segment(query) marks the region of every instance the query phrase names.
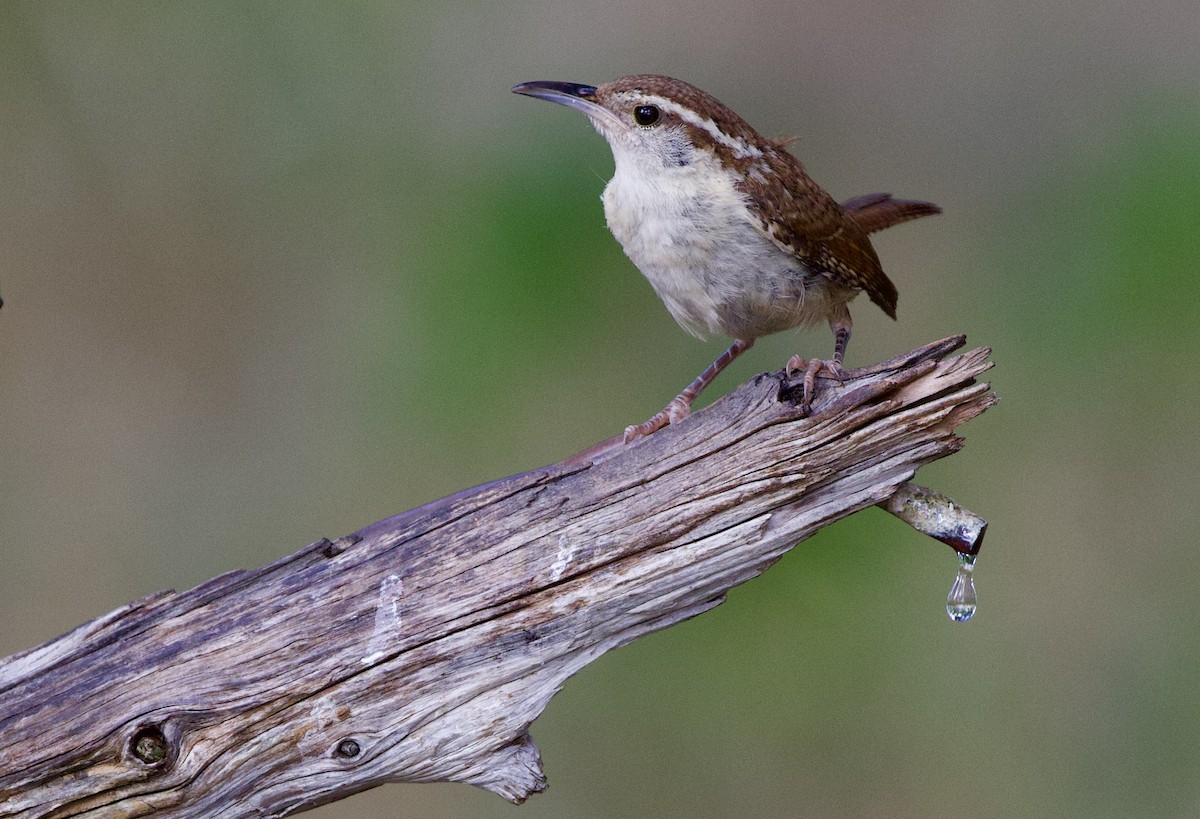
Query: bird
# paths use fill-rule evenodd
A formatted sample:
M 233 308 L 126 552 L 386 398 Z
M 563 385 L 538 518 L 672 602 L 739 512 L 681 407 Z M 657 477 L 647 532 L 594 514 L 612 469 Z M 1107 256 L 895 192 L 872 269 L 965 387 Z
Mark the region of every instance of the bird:
M 611 147 L 615 170 L 601 197 L 608 228 L 683 329 L 700 338 L 718 334 L 734 339 L 730 347 L 660 411 L 645 422 L 627 427 L 622 438 L 627 444 L 687 417 L 694 399 L 727 366 L 762 336 L 827 321 L 835 337 L 832 359 L 790 357 L 785 369 L 789 377 L 804 372 L 802 406 L 810 409 L 817 376 L 822 370 L 842 382 L 846 375 L 843 363 L 852 330 L 848 303 L 861 292 L 895 320 L 898 291 L 883 270 L 867 234 L 942 210 L 935 204 L 876 192 L 839 203 L 809 176 L 801 162 L 787 150 L 792 141 L 765 137 L 712 95 L 684 81 L 663 75 L 638 73 L 596 86 L 558 81 L 528 81 L 511 88 L 514 93 L 565 105 L 585 114 Z

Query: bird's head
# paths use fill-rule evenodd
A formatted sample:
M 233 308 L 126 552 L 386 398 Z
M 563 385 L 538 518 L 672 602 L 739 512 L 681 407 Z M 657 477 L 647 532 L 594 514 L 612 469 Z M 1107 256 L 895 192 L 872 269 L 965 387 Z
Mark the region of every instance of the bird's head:
M 699 151 L 708 151 L 724 164 L 731 166 L 761 157 L 769 144 L 740 117 L 709 94 L 683 81 L 660 75 L 632 75 L 598 86 L 556 81 L 538 81 L 522 83 L 511 89 L 516 93 L 562 104 L 587 114 L 594 126 L 608 141 L 618 165 L 628 161 L 647 170 L 668 167 L 685 167 L 695 163 Z

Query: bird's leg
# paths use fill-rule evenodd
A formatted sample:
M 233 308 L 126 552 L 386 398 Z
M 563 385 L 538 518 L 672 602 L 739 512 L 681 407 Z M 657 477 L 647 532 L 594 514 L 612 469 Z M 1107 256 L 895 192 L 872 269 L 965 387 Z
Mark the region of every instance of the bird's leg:
M 786 366 L 786 373 L 790 378 L 800 371 L 804 372 L 802 404 L 811 405 L 815 388 L 815 379 L 820 370 L 824 369 L 842 385 L 845 378 L 843 363 L 851 332 L 851 321 L 848 309 L 843 305 L 840 310 L 830 316 L 829 323 L 835 337 L 834 357 L 830 361 L 815 358 L 807 362 L 797 354 L 791 357 Z
M 730 347 L 710 365 L 662 410 L 643 423 L 627 427 L 624 433 L 624 443 L 628 444 L 640 437 L 647 436 L 667 425 L 684 419 L 690 414 L 691 404 L 706 386 L 726 367 L 741 354 L 752 347 L 754 343 L 754 339 L 736 339 Z

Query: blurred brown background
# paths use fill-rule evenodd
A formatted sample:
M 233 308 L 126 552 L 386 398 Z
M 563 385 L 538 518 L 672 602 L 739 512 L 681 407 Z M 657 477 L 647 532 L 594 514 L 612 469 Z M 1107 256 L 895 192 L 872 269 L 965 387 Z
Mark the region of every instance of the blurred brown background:
M 860 299 L 848 364 L 864 364 L 958 331 L 995 348 L 998 407 L 967 427 L 968 449 L 918 476 L 992 520 L 979 568 L 980 614 L 958 627 L 943 613 L 954 557 L 876 509 L 817 535 L 710 614 L 612 653 L 573 678 L 533 727 L 552 786 L 520 809 L 466 785 L 387 786 L 311 813 L 312 817 L 879 816 L 1193 816 L 1200 812 L 1196 531 L 1200 520 L 1196 428 L 1200 214 L 1200 4 L 1180 2 L 689 3 L 610 0 L 605 3 L 5 3 L 0 6 L 0 537 L 0 655 L 23 649 L 158 588 L 186 589 L 229 568 L 252 567 L 466 486 L 552 462 L 651 414 L 724 347 L 683 335 L 606 231 L 597 197 L 612 168 L 607 147 L 579 115 L 509 94 L 511 84 L 536 78 L 598 83 L 629 72 L 669 72 L 710 90 L 767 134 L 799 136 L 793 150 L 838 198 L 883 190 L 940 202 L 946 215 L 882 234 L 875 243 L 901 294 L 898 324 Z M 707 400 L 795 353 L 829 352 L 825 329 L 765 339 L 714 386 Z

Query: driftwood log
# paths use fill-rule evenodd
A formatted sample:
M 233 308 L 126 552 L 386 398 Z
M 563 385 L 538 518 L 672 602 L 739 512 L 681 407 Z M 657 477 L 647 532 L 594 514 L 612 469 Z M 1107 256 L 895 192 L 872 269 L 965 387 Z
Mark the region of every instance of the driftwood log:
M 730 588 L 761 573 L 786 551 L 827 524 L 892 496 L 921 466 L 961 448 L 954 428 L 994 404 L 995 396 L 975 378 L 990 367 L 987 349 L 951 355 L 965 340 L 957 336 L 853 374 L 843 385 L 822 379 L 812 414 L 806 417 L 789 400 L 797 388 L 778 373 L 759 375 L 704 411 L 627 447 L 610 441 L 563 463 L 470 489 L 331 541 L 321 540 L 262 569 L 229 572 L 185 593 L 161 592 L 124 606 L 39 647 L 0 661 L 0 817 L 259 817 L 292 814 L 386 782 L 470 782 L 517 802 L 546 786 L 538 752 L 526 729 L 568 677 L 606 651 L 715 607 Z

